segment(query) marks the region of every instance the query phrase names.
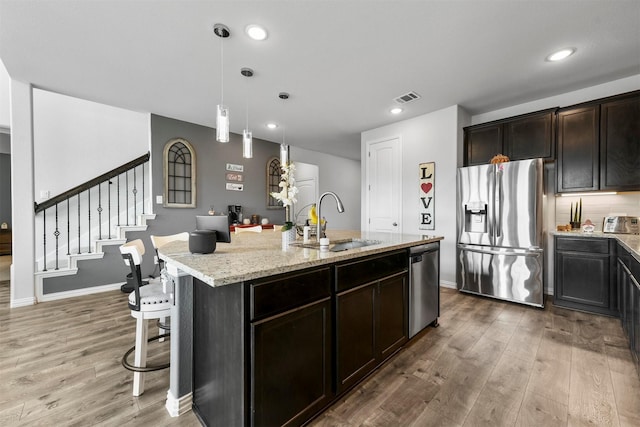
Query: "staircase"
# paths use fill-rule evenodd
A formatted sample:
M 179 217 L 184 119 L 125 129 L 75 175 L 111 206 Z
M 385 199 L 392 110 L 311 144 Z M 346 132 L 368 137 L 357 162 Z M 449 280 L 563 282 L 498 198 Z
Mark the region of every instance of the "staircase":
M 80 270 L 79 261 L 103 259 L 107 247 L 121 245 L 127 241 L 126 234 L 131 231 L 146 231 L 148 221 L 154 219 L 156 214 L 147 213 L 151 207 L 148 174 L 150 169 L 148 165 L 150 154 L 140 157 L 46 201 L 35 205 L 36 219 L 36 267 L 35 280 L 37 301 L 41 302 L 119 288 L 122 282 L 96 286 L 89 283 L 84 287 L 68 291 L 56 292 L 45 292 L 45 279 L 78 274 Z

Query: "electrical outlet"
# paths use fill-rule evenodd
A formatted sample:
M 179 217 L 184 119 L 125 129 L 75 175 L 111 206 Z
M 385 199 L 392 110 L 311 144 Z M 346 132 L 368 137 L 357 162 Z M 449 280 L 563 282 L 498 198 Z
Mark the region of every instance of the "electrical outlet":
M 163 196 L 161 195 L 157 195 L 156 198 L 156 204 L 162 204 L 163 202 Z
M 40 193 L 40 198 L 43 199 L 49 199 L 50 197 L 50 191 L 48 190 L 41 190 Z

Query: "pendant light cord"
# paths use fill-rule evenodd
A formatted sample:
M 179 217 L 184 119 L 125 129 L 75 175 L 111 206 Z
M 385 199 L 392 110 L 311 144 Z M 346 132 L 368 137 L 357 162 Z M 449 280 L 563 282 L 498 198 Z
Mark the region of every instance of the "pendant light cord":
M 221 105 L 224 105 L 224 57 L 223 50 L 224 38 L 221 37 L 221 45 L 220 49 L 221 55 Z

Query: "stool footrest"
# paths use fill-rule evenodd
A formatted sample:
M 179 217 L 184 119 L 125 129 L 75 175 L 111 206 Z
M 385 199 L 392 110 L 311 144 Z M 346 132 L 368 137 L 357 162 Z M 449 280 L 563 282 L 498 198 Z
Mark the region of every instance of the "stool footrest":
M 127 361 L 128 356 L 135 351 L 135 345 L 126 351 L 122 359 L 122 363 L 123 367 L 130 371 L 137 372 L 150 372 L 165 369 L 169 367 L 170 363 L 152 366 L 142 367 L 135 366 L 131 364 Z M 150 342 L 158 340 L 162 338 L 166 338 L 170 337 L 170 333 L 162 334 L 148 339 L 147 342 Z

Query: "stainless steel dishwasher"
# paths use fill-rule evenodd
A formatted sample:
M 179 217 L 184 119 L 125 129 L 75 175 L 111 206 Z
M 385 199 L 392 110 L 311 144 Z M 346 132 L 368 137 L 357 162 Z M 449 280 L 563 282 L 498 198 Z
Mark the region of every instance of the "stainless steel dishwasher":
M 440 301 L 439 288 L 439 241 L 409 248 L 410 269 L 409 270 L 410 279 L 409 284 L 409 335 L 410 339 L 430 324 L 436 328 L 438 325 L 438 321 Z

